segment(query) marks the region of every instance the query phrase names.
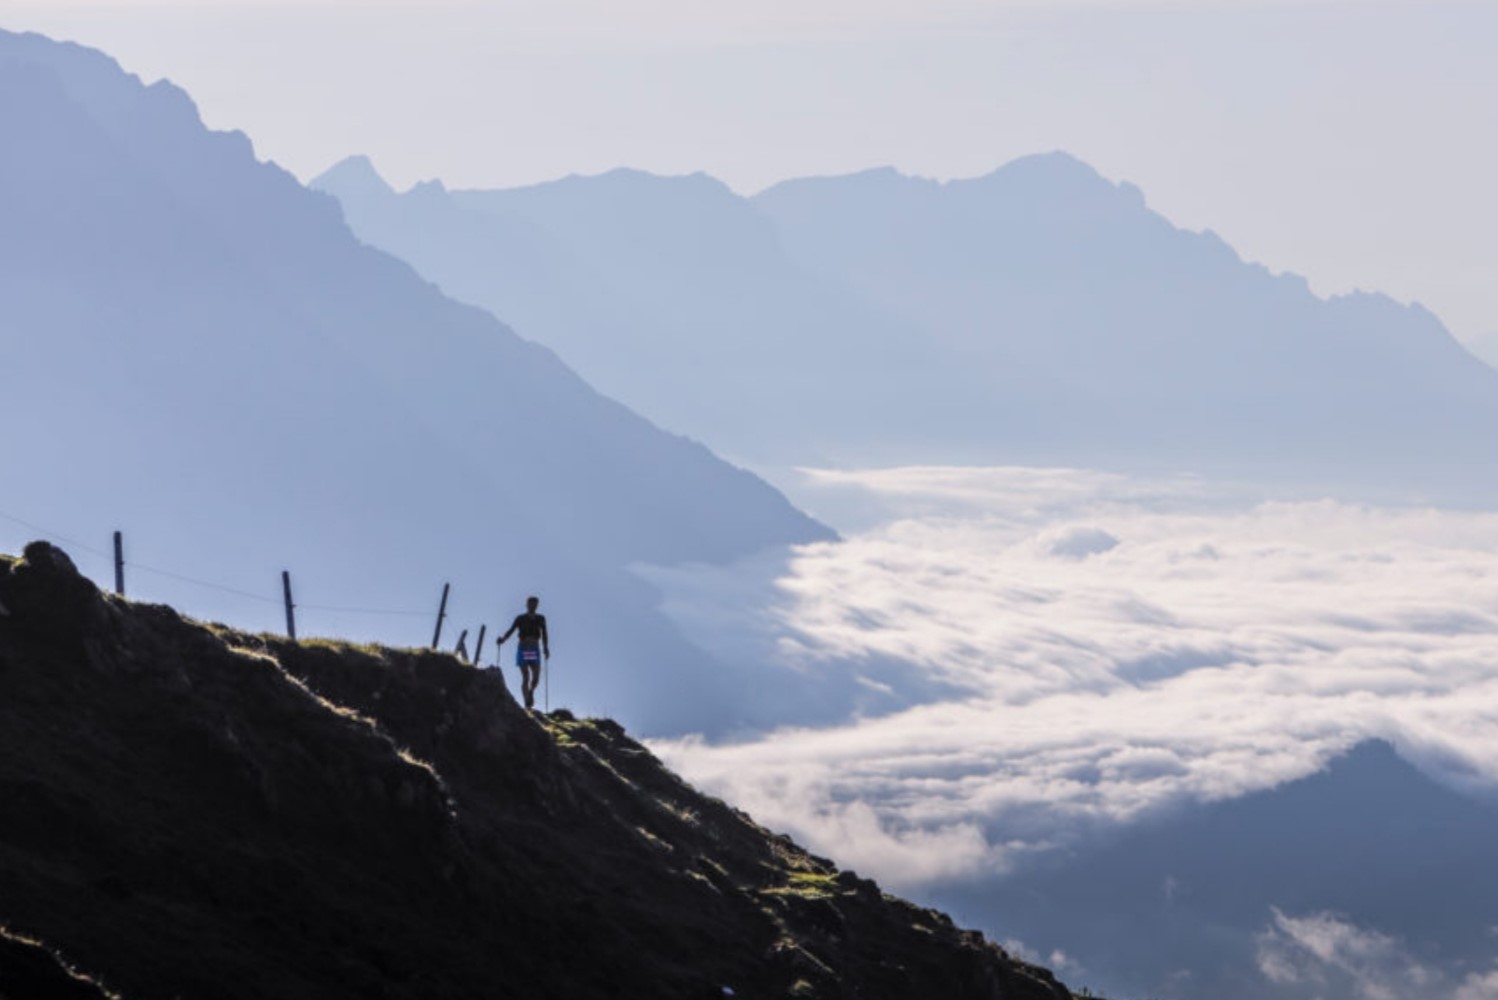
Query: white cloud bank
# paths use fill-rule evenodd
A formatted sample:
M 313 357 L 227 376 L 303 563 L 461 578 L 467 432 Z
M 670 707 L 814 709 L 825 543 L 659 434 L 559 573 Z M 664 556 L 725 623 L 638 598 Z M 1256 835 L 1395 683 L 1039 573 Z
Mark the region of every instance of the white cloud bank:
M 822 851 L 901 888 L 997 870 L 1093 825 L 1119 822 L 1187 800 L 1232 797 L 1308 774 L 1334 753 L 1366 737 L 1385 737 L 1427 772 L 1473 791 L 1492 791 L 1498 779 L 1498 513 L 1368 507 L 1326 500 L 1256 502 L 1194 481 L 1148 482 L 1094 473 L 1019 469 L 906 469 L 869 473 L 815 473 L 799 491 L 812 509 L 832 499 L 882 511 L 884 521 L 839 543 L 805 547 L 786 563 L 747 565 L 734 570 L 658 573 L 674 615 L 704 640 L 766 662 L 761 669 L 817 675 L 898 659 L 953 692 L 901 710 L 719 746 L 692 739 L 656 744 L 656 750 L 681 773 Z
M 1403 941 L 1374 929 L 1361 927 L 1336 914 L 1322 912 L 1293 917 L 1276 909 L 1271 922 L 1257 938 L 1257 959 L 1260 972 L 1275 986 L 1308 986 L 1320 992 L 1354 996 L 1367 1000 L 1419 1000 L 1440 996 L 1463 1000 L 1498 1000 L 1498 970 L 1470 973 L 1458 980 L 1448 972 L 1415 956 Z

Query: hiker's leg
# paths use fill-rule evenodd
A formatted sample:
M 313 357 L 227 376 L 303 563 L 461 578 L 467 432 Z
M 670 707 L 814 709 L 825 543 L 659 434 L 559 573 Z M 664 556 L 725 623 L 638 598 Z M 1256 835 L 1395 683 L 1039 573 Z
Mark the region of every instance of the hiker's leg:
M 534 694 L 538 680 L 538 669 L 536 665 L 528 663 L 522 668 L 525 676 L 524 689 L 526 708 L 534 708 Z

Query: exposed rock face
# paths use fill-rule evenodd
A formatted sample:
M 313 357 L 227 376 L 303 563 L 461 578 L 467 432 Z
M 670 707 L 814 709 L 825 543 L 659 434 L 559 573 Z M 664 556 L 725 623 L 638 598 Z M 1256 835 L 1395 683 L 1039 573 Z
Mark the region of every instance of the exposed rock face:
M 64 552 L 45 542 L 34 542 L 26 547 L 23 561 L 12 569 L 17 584 L 8 602 L 23 621 L 22 630 L 46 633 L 81 631 L 88 626 L 97 626 L 102 608 L 95 587 L 80 575 L 70 557 Z
M 472 670 L 445 654 L 282 641 L 184 621 L 168 608 L 133 605 L 102 596 L 52 547 L 36 543 L 19 563 L 0 561 L 0 599 L 15 612 L 0 627 L 0 923 L 61 949 L 125 998 L 673 997 L 1068 998 L 1047 972 L 1021 963 L 934 911 L 917 908 L 759 828 L 745 815 L 688 787 L 611 721 L 528 715 L 510 697 L 499 674 Z M 0 950 L 0 969 L 15 966 L 13 950 Z

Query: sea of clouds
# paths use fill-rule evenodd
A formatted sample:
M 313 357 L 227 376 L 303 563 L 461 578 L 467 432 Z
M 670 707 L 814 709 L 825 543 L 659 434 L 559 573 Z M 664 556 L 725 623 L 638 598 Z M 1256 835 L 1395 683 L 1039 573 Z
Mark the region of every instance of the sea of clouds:
M 1241 795 L 1310 774 L 1337 753 L 1366 738 L 1382 737 L 1434 778 L 1475 795 L 1498 795 L 1498 514 L 1291 497 L 1192 479 L 1144 479 L 1073 470 L 910 468 L 872 472 L 804 472 L 786 486 L 800 503 L 844 531 L 844 539 L 730 567 L 650 571 L 675 619 L 697 640 L 765 672 L 766 683 L 793 699 L 797 681 L 849 673 L 868 695 L 834 718 L 716 742 L 693 736 L 654 742 L 654 750 L 686 777 L 818 850 L 903 890 L 1005 871 L 1069 839 L 1188 803 Z M 1283 976 L 1295 975 L 1294 955 L 1320 926 L 1295 916 L 1265 939 L 1265 963 Z M 892 662 L 923 682 L 896 691 L 889 680 Z

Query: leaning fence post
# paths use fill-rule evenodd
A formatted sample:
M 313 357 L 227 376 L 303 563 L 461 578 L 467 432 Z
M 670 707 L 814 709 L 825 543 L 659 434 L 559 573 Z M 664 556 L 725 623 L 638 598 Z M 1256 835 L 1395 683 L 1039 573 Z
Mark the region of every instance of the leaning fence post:
M 446 610 L 450 589 L 450 583 L 445 583 L 440 604 L 434 635 L 432 642 L 432 649 L 438 649 L 440 644 L 440 638 L 444 620 L 446 616 Z
M 114 550 L 115 592 L 117 596 L 123 597 L 125 593 L 122 531 L 115 531 L 113 536 Z
M 482 654 L 483 645 L 485 640 L 486 624 L 481 625 L 475 647 L 473 662 L 475 668 L 479 667 Z
M 282 576 L 287 630 L 288 638 L 295 640 L 296 636 L 294 609 L 289 571 L 283 571 Z
M 461 632 L 454 652 L 466 662 L 469 660 L 466 644 L 467 631 L 466 629 Z

